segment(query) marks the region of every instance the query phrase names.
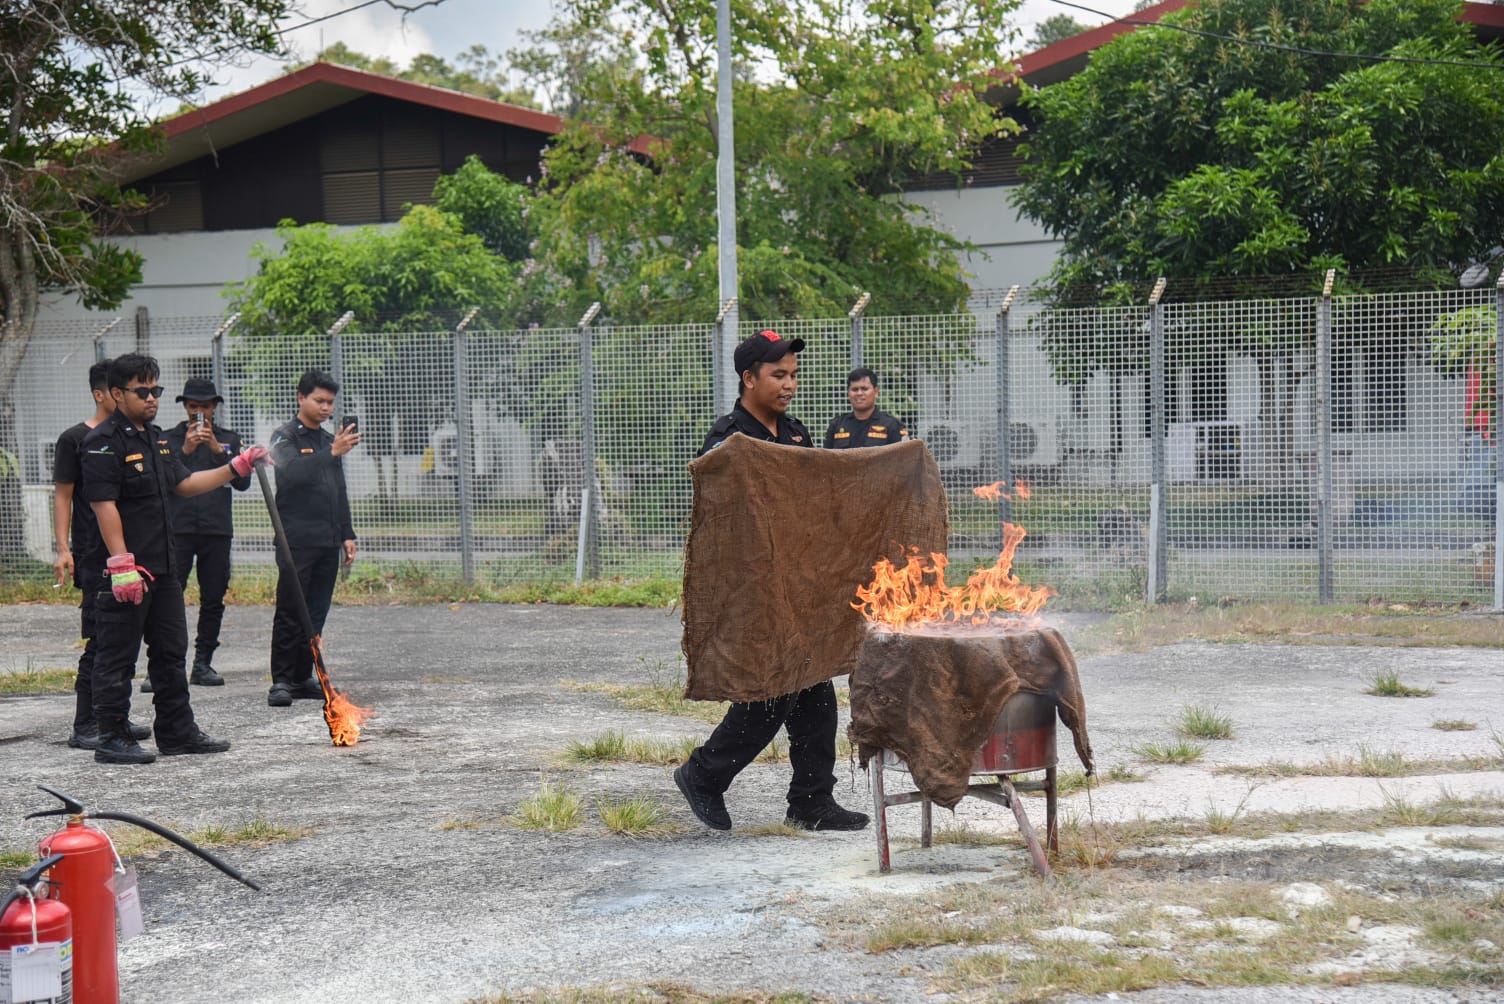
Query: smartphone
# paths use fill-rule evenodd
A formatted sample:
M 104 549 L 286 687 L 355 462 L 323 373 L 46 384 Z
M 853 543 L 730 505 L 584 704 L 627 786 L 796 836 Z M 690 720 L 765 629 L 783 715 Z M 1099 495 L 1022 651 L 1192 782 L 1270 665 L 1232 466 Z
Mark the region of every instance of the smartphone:
M 197 427 L 202 428 L 206 425 L 206 413 L 199 412 L 193 414 L 194 423 Z
M 357 417 L 352 415 L 347 415 L 341 419 L 340 429 L 351 428 L 356 432 L 359 431 L 358 425 L 359 421 Z

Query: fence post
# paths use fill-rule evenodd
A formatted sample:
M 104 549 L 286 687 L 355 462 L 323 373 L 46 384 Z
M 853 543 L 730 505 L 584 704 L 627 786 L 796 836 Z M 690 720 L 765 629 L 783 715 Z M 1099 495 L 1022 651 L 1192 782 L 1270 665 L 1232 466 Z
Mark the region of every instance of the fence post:
M 148 308 L 140 305 L 136 310 L 134 317 L 136 346 L 135 352 L 142 355 L 150 355 L 150 316 Z
M 229 389 L 224 365 L 223 344 L 224 337 L 238 322 L 241 316 L 240 312 L 235 312 L 216 330 L 211 339 L 211 375 L 214 385 L 222 395 Z
M 1168 283 L 1162 276 L 1154 286 L 1150 299 L 1150 414 L 1151 464 L 1149 546 L 1146 592 L 1146 602 L 1153 604 L 1163 601 L 1167 593 L 1168 539 L 1167 512 L 1168 482 L 1166 456 L 1167 417 L 1166 412 L 1166 360 L 1162 296 Z
M 347 311 L 326 331 L 330 342 L 330 370 L 335 382 L 340 385 L 342 393 L 346 393 L 344 373 L 341 332 L 354 318 L 354 311 Z
M 850 365 L 853 370 L 864 365 L 863 330 L 863 319 L 865 310 L 871 299 L 871 293 L 863 292 L 849 312 L 848 316 L 851 324 L 850 335 Z
M 110 321 L 93 336 L 94 362 L 104 362 L 107 358 L 103 341 L 106 335 L 122 320 L 119 316 Z
M 597 578 L 599 574 L 599 561 L 594 514 L 596 503 L 593 498 L 595 459 L 595 429 L 593 392 L 592 323 L 600 311 L 600 302 L 594 302 L 578 322 L 579 340 L 581 431 L 581 503 L 580 528 L 577 547 L 575 580 L 577 584 L 587 578 Z
M 456 467 L 459 508 L 460 541 L 463 579 L 467 586 L 474 583 L 473 470 L 473 458 L 471 440 L 471 406 L 469 393 L 467 340 L 466 329 L 480 309 L 476 307 L 470 310 L 457 325 L 453 333 L 453 357 L 455 388 Z
M 1502 269 L 1496 284 L 1496 334 L 1493 357 L 1495 394 L 1492 411 L 1494 436 L 1495 470 L 1494 499 L 1495 511 L 1493 594 L 1495 611 L 1504 612 L 1504 271 Z
M 1317 425 L 1316 486 L 1316 530 L 1318 557 L 1318 602 L 1331 603 L 1334 597 L 1333 552 L 1331 366 L 1332 358 L 1332 295 L 1336 269 L 1329 269 L 1326 273 L 1316 319 L 1316 359 L 1315 420 Z
M 714 321 L 712 345 L 712 402 L 714 415 L 719 416 L 729 413 L 733 406 L 728 398 L 729 389 L 725 375 L 729 370 L 727 348 L 724 342 L 726 320 L 729 314 L 737 307 L 737 297 L 730 297 L 723 303 Z
M 995 479 L 1004 485 L 998 500 L 999 528 L 999 551 L 1003 548 L 1006 535 L 1002 524 L 1011 521 L 1011 494 L 1006 486 L 1011 481 L 1011 412 L 1009 368 L 1009 330 L 1011 309 L 1020 287 L 1016 284 L 1011 287 L 999 309 L 996 322 L 995 398 L 996 406 L 995 427 L 997 462 Z

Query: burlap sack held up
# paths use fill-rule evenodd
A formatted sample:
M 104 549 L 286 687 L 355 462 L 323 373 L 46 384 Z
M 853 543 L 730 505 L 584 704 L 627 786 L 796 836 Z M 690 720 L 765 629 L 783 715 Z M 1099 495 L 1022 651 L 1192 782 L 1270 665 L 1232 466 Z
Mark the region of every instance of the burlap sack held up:
M 943 553 L 948 537 L 948 506 L 937 466 L 922 442 L 910 442 L 875 448 L 833 451 L 778 445 L 735 435 L 689 465 L 693 486 L 693 511 L 686 550 L 682 610 L 689 699 L 749 701 L 772 699 L 852 671 L 867 627 L 860 613 L 851 607 L 857 587 L 872 580 L 872 565 L 883 555 L 897 561 L 906 545 Z
M 952 809 L 965 793 L 974 756 L 985 743 L 1005 702 L 1019 690 L 1054 697 L 1059 717 L 1073 733 L 1076 752 L 1089 774 L 1095 769 L 1087 730 L 1085 703 L 1073 655 L 1060 634 L 1052 628 L 991 632 L 940 629 L 902 634 L 875 629 L 867 636 L 851 678 L 851 722 L 847 733 L 865 765 L 878 749 L 892 750 L 905 760 L 917 788 L 938 805 Z

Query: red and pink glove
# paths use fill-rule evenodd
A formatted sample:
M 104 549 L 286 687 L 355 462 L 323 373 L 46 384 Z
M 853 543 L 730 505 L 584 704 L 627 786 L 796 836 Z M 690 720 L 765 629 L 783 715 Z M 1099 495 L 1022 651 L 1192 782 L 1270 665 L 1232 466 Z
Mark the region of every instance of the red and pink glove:
M 242 477 L 249 476 L 256 463 L 263 461 L 269 465 L 273 465 L 269 452 L 265 447 L 254 445 L 245 449 L 230 461 L 230 466 L 236 475 Z
M 150 573 L 136 563 L 132 553 L 127 552 L 109 557 L 106 568 L 110 578 L 112 592 L 115 599 L 122 603 L 128 602 L 139 605 L 143 600 L 147 590 L 146 582 L 142 578 L 142 573 L 151 578 Z

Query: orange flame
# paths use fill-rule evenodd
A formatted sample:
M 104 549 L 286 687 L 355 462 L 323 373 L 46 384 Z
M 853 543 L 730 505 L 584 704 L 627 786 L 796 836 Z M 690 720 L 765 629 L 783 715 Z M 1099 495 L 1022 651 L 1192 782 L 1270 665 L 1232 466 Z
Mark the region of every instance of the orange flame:
M 355 705 L 344 694 L 333 687 L 323 663 L 320 639 L 316 639 L 312 642 L 314 650 L 314 665 L 319 682 L 324 694 L 323 713 L 333 745 L 341 747 L 354 746 L 358 741 L 362 724 L 374 715 L 374 709 Z
M 857 588 L 858 602 L 852 604 L 869 622 L 900 630 L 933 622 L 967 622 L 977 625 L 987 623 L 992 612 L 1002 612 L 1025 617 L 1035 615 L 1057 591 L 1047 586 L 1034 587 L 1023 584 L 1011 571 L 1016 549 L 1027 533 L 1018 525 L 1004 522 L 1004 546 L 995 564 L 972 574 L 963 586 L 948 586 L 943 579 L 948 557 L 939 553 L 921 554 L 918 548 L 909 548 L 903 568 L 897 567 L 885 557 L 873 566 L 874 578 L 871 584 Z
M 1009 494 L 1006 490 L 1006 482 L 999 481 L 992 484 L 974 487 L 972 491 L 981 501 L 996 502 L 1001 499 L 1012 500 L 1015 496 Z M 1015 481 L 1014 490 L 1017 498 L 1021 500 L 1029 499 L 1032 493 L 1029 484 L 1024 480 Z

